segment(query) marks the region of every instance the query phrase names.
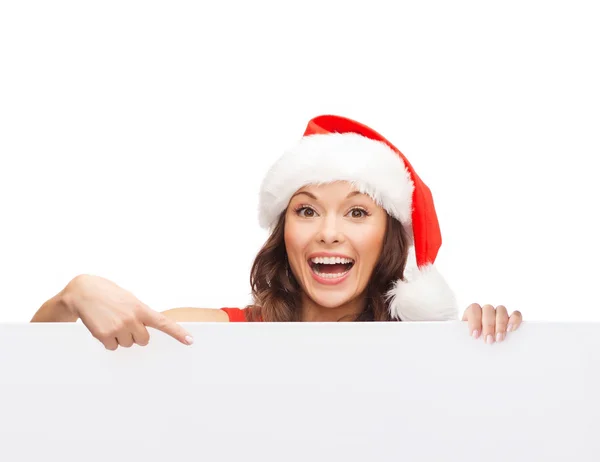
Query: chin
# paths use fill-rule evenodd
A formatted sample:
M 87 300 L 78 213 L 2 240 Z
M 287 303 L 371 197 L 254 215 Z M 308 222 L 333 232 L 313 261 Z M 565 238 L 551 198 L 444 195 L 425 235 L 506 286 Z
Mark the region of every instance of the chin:
M 339 308 L 351 302 L 356 298 L 356 291 L 338 291 L 330 290 L 326 291 L 320 290 L 310 290 L 310 287 L 309 290 L 305 292 L 313 302 L 322 307 L 332 309 Z

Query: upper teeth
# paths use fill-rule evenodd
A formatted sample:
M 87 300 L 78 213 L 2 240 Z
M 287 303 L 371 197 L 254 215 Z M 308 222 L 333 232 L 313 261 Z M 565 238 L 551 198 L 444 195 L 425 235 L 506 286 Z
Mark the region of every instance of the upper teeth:
M 311 259 L 312 262 L 318 264 L 346 264 L 351 263 L 354 261 L 352 259 L 340 257 L 316 257 Z

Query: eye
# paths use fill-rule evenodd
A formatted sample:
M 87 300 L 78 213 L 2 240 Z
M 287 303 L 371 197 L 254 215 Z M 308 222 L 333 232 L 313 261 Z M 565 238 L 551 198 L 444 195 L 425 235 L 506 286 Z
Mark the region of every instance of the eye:
M 350 212 L 350 216 L 357 219 L 359 218 L 363 218 L 367 216 L 368 216 L 368 212 L 365 210 L 361 208 L 352 208 Z
M 315 210 L 307 206 L 303 206 L 297 209 L 296 208 L 296 212 L 299 216 L 307 218 L 311 218 L 317 216 L 317 214 Z

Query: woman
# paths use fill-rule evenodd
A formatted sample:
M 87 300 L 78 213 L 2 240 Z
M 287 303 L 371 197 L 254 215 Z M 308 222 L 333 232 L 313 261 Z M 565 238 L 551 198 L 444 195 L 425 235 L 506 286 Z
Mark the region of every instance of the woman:
M 442 321 L 459 319 L 454 294 L 435 268 L 434 262 L 441 244 L 441 234 L 431 193 L 402 153 L 386 139 L 367 126 L 346 118 L 326 115 L 314 118 L 309 123 L 301 140 L 280 158 L 267 173 L 260 190 L 259 219 L 261 226 L 271 230 L 270 236 L 255 259 L 251 273 L 253 304 L 244 309 L 232 308 L 211 309 L 191 308 L 174 308 L 158 314 L 130 293 L 104 278 L 86 275 L 77 276 L 59 293 L 43 305 L 33 317 L 32 322 L 73 322 L 80 319 L 97 339 L 109 350 L 147 344 L 149 339 L 148 327 L 159 329 L 186 344 L 192 344 L 192 336 L 177 322 L 406 321 Z M 462 320 L 468 322 L 470 335 L 490 343 L 504 340 L 506 333 L 519 327 L 522 321 L 521 312 L 515 311 L 510 316 L 504 306 L 471 304 L 465 311 Z

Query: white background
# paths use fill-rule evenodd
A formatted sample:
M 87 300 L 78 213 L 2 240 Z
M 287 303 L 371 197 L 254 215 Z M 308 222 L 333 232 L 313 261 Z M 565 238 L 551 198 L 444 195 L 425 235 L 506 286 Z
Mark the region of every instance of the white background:
M 136 2 L 119 0 L 99 2 L 2 2 L 0 10 L 0 321 L 28 321 L 37 309 L 78 273 L 93 273 L 112 279 L 158 310 L 179 306 L 215 307 L 245 305 L 249 300 L 249 268 L 266 235 L 257 225 L 258 186 L 267 167 L 302 134 L 309 118 L 324 113 L 341 114 L 373 126 L 402 150 L 434 193 L 444 240 L 438 263 L 464 306 L 472 302 L 502 304 L 522 311 L 526 320 L 600 321 L 597 290 L 600 226 L 597 219 L 600 108 L 599 17 L 591 1 L 418 2 L 330 1 L 274 2 Z

